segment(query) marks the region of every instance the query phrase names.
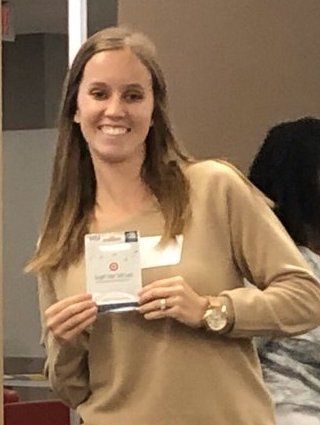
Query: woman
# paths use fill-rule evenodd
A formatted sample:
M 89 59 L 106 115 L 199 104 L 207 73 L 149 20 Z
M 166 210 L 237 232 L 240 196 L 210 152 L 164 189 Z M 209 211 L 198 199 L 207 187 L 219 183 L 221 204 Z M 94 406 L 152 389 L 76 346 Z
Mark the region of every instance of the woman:
M 275 203 L 275 212 L 292 238 L 296 243 L 307 261 L 313 269 L 318 278 L 320 277 L 320 120 L 313 118 L 303 118 L 298 120 L 283 123 L 272 128 L 269 132 L 250 169 L 249 178 L 260 189 Z M 320 425 L 320 329 L 319 327 L 303 335 L 278 340 L 266 339 L 259 340 L 259 352 L 265 378 L 276 405 L 276 418 L 279 425 L 295 424 L 308 425 Z
M 38 273 L 48 373 L 52 386 L 67 404 L 77 409 L 86 425 L 140 425 L 161 424 L 187 425 L 216 423 L 220 425 L 270 425 L 274 423 L 271 401 L 263 384 L 258 358 L 251 341 L 253 335 L 282 335 L 302 333 L 318 325 L 320 320 L 320 290 L 317 282 L 261 195 L 233 167 L 214 161 L 194 162 L 181 152 L 174 138 L 166 110 L 166 86 L 151 43 L 145 36 L 119 28 L 110 28 L 97 33 L 84 44 L 75 59 L 68 76 L 60 119 L 59 136 L 51 188 L 39 245 L 28 269 Z M 161 235 L 161 245 L 165 246 L 177 235 L 184 236 L 179 262 L 142 269 L 143 288 L 139 296 L 140 307 L 134 312 L 98 314 L 91 296 L 86 293 L 83 239 L 86 233 L 98 233 L 138 229 L 142 238 Z M 250 276 L 259 289 L 243 288 L 243 276 Z

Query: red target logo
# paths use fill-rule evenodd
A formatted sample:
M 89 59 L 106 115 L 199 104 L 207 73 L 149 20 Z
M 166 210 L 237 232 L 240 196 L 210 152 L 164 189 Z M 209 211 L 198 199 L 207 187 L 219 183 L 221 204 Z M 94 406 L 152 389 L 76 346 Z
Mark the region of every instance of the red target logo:
M 117 271 L 119 268 L 119 266 L 117 262 L 111 262 L 109 265 L 109 270 L 113 272 Z

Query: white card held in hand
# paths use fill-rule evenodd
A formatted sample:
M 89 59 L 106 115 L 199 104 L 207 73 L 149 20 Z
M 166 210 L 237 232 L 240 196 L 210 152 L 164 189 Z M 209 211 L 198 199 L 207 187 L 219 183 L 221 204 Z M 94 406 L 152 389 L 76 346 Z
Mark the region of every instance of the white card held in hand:
M 137 231 L 127 231 L 122 233 L 88 234 L 85 237 L 85 255 L 87 286 L 87 291 L 92 294 L 98 306 L 98 311 L 126 311 L 135 309 L 138 304 L 138 298 L 137 293 L 142 288 L 141 277 L 141 270 L 139 244 L 139 236 Z

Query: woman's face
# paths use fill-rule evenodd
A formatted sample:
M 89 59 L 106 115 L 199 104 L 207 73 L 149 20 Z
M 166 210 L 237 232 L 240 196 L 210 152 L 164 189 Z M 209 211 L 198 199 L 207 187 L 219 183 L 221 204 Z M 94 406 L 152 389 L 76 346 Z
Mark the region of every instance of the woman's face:
M 96 54 L 87 62 L 79 88 L 77 99 L 77 109 L 74 119 L 80 126 L 84 137 L 87 142 L 94 163 L 101 162 L 117 163 L 118 162 L 139 160 L 143 161 L 145 150 L 145 140 L 152 122 L 152 116 L 154 104 L 151 73 L 128 47 L 120 50 L 103 51 Z

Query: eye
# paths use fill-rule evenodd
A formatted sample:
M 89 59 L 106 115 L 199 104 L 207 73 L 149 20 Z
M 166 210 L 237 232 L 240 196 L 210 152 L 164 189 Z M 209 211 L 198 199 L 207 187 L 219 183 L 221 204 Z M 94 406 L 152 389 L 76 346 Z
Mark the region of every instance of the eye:
M 90 94 L 94 99 L 99 100 L 103 100 L 107 98 L 108 97 L 108 93 L 107 92 L 103 90 L 99 90 L 95 89 L 90 92 Z
M 144 94 L 140 92 L 135 91 L 131 91 L 124 94 L 124 96 L 125 100 L 131 103 L 136 102 L 138 102 L 144 99 Z

